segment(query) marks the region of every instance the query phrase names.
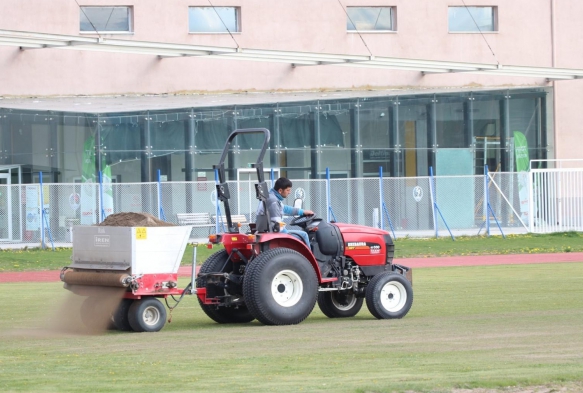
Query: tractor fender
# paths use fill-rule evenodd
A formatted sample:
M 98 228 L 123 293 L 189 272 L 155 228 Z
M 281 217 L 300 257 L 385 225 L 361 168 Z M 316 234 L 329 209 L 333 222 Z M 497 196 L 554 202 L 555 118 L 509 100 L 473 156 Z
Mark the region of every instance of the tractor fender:
M 280 248 L 288 248 L 298 252 L 306 258 L 314 268 L 320 283 L 322 282 L 321 272 L 318 264 L 313 254 L 307 245 L 296 237 L 292 235 L 283 233 L 265 233 L 258 236 L 258 242 L 263 252 L 269 249 Z

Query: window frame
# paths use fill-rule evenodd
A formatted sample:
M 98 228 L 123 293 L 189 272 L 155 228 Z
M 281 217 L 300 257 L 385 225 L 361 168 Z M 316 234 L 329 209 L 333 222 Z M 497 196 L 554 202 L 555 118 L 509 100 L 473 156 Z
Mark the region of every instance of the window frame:
M 242 32 L 241 13 L 241 6 L 222 6 L 218 7 L 202 6 L 188 6 L 188 34 L 239 34 Z M 214 31 L 191 31 L 190 24 L 191 26 L 191 10 L 196 8 L 203 9 L 209 9 L 213 10 L 216 8 L 229 8 L 235 10 L 235 26 L 236 30 Z
M 448 6 L 448 17 L 447 15 L 448 23 L 448 33 L 455 34 L 482 34 L 480 33 L 494 34 L 499 32 L 498 17 L 498 6 L 492 5 L 472 5 L 467 7 L 461 6 Z M 450 20 L 449 11 L 453 8 L 492 8 L 492 22 L 493 30 L 482 30 L 478 29 L 474 30 L 450 30 Z
M 347 18 L 346 22 L 347 22 L 346 32 L 349 33 L 384 34 L 389 33 L 397 33 L 397 13 L 396 6 L 347 6 L 346 9 Z M 391 20 L 391 29 L 389 30 L 384 29 L 372 30 L 359 30 L 355 24 L 349 19 L 348 14 L 348 8 L 356 9 L 361 8 L 359 9 L 374 8 L 389 9 L 391 14 L 390 16 Z M 354 30 L 349 30 L 348 25 L 349 23 L 354 26 Z
M 133 6 L 125 6 L 115 5 L 111 6 L 89 5 L 84 5 L 80 7 L 79 22 L 79 28 L 80 34 L 112 34 L 121 35 L 134 34 L 133 17 L 134 11 Z M 87 8 L 124 8 L 128 10 L 128 30 L 98 30 L 81 30 L 81 18 L 84 14 L 83 9 Z

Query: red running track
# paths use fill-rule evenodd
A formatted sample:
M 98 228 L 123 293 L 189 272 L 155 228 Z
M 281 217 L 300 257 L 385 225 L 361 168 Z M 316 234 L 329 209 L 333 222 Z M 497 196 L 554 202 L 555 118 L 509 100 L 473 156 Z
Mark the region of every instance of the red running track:
M 421 258 L 411 258 L 395 259 L 393 262 L 414 268 L 442 267 L 465 266 L 503 265 L 522 264 L 560 263 L 571 262 L 583 262 L 583 252 L 578 253 L 531 254 L 494 255 L 472 256 L 435 257 Z M 8 272 L 0 273 L 0 283 L 15 282 L 51 282 L 60 281 L 59 275 L 61 271 L 30 271 L 28 272 Z M 179 276 L 184 277 L 190 276 L 192 270 L 190 266 L 184 266 L 179 269 Z

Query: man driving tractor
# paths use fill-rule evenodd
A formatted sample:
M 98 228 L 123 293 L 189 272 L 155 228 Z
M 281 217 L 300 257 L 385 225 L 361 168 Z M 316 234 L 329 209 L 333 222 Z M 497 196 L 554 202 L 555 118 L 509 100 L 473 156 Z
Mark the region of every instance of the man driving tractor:
M 279 223 L 283 222 L 283 215 L 302 216 L 309 216 L 314 215 L 314 212 L 310 210 L 305 210 L 286 205 L 282 201 L 288 197 L 292 189 L 292 182 L 283 176 L 275 181 L 274 187 L 270 190 L 268 199 L 266 203 L 270 218 L 272 223 Z M 296 230 L 288 230 L 284 227 L 280 228 L 280 233 L 288 233 L 300 236 L 305 243 L 309 248 L 309 240 L 307 232 Z M 257 216 L 265 215 L 263 203 L 260 203 L 257 212 Z

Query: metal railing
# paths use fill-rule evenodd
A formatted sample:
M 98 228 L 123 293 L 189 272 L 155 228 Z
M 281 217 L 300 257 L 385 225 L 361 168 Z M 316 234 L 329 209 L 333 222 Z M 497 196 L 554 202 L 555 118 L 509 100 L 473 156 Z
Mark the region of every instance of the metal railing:
M 294 180 L 294 191 L 287 202 L 291 205 L 298 194 L 304 197 L 304 208 L 312 210 L 325 219 L 329 214 L 336 221 L 379 227 L 389 231 L 397 238 L 405 236 L 420 237 L 488 234 L 511 233 L 523 233 L 529 231 L 583 230 L 581 187 L 583 183 L 583 169 L 569 172 L 552 170 L 533 170 L 531 198 L 539 209 L 529 214 L 536 220 L 528 220 L 521 210 L 518 173 L 490 173 L 486 183 L 483 176 L 434 176 L 434 201 L 431 197 L 430 177 Z M 40 244 L 41 240 L 67 245 L 72 242 L 72 226 L 98 224 L 109 214 L 123 212 L 145 212 L 178 225 L 177 213 L 208 213 L 212 218 L 217 214 L 215 181 L 197 182 L 111 183 L 73 183 L 43 184 L 41 204 L 41 184 L 15 185 L 0 185 L 0 242 L 6 243 Z M 244 215 L 249 222 L 254 222 L 257 203 L 253 181 L 229 181 L 231 214 Z M 216 231 L 216 224 L 213 220 L 208 226 L 197 226 L 192 229 L 191 238 L 201 239 Z M 437 216 L 433 204 L 438 205 L 441 215 Z M 558 186 L 558 173 L 562 182 Z M 45 220 L 41 216 L 44 208 Z
M 548 164 L 554 164 L 555 168 L 531 168 L 532 175 L 529 179 L 530 202 L 529 213 L 533 220 L 531 220 L 529 231 L 537 233 L 572 231 L 583 231 L 583 160 L 536 160 L 531 163 L 544 162 Z

